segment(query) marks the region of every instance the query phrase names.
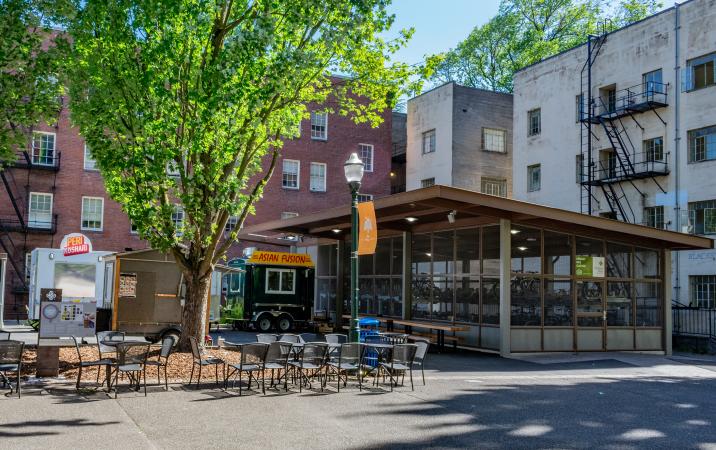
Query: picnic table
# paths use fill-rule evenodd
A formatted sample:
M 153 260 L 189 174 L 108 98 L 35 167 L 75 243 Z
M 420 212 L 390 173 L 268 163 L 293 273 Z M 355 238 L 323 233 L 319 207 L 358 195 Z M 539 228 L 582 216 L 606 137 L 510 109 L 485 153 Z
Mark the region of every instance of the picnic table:
M 441 322 L 434 322 L 410 320 L 406 320 L 387 317 L 376 317 L 370 316 L 380 322 L 386 324 L 386 330 L 390 332 L 394 331 L 394 325 L 401 325 L 404 327 L 406 334 L 412 334 L 412 328 L 418 328 L 431 330 L 435 330 L 437 339 L 436 343 L 440 351 L 444 350 L 446 337 L 445 332 L 452 332 L 467 331 L 469 328 L 463 325 L 458 325 Z M 343 318 L 350 319 L 350 315 L 343 315 Z M 359 316 L 360 319 L 369 316 Z M 456 340 L 454 340 L 454 346 L 456 346 Z

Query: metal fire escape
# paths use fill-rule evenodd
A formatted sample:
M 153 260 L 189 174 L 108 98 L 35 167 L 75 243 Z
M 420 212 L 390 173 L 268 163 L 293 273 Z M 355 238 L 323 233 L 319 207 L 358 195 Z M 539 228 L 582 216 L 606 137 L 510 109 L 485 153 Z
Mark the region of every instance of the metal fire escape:
M 650 81 L 625 89 L 607 91 L 607 95 L 594 95 L 592 83 L 592 69 L 609 34 L 605 32 L 598 36 L 589 35 L 587 46 L 587 58 L 581 72 L 581 92 L 578 102 L 580 129 L 581 159 L 580 175 L 581 193 L 581 212 L 592 215 L 595 204 L 600 207 L 596 192 L 601 191 L 612 216 L 626 222 L 635 222 L 634 210 L 630 204 L 623 183 L 629 183 L 640 195 L 644 195 L 633 181 L 639 179 L 652 179 L 661 191 L 665 192 L 656 177 L 669 174 L 668 153 L 649 151 L 638 151 L 628 134 L 623 120 L 630 119 L 643 130 L 635 115 L 651 110 L 666 125 L 656 109 L 667 107 L 667 84 Z M 602 159 L 596 151 L 610 150 L 606 159 Z M 602 141 L 596 133 L 600 128 L 604 131 Z

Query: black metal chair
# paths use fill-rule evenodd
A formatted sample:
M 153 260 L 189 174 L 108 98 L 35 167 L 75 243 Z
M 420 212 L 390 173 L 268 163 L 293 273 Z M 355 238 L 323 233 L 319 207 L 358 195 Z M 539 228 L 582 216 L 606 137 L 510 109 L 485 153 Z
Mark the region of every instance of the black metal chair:
M 417 350 L 417 345 L 413 344 L 399 344 L 394 346 L 391 356 L 389 361 L 380 363 L 376 383 L 380 375 L 381 371 L 390 377 L 391 392 L 394 386 L 398 385 L 398 379 L 402 373 L 401 385 L 403 384 L 406 370 L 410 373 L 411 390 L 414 390 L 412 371 L 413 364 Z
M 278 335 L 274 334 L 257 334 L 256 337 L 256 341 L 260 343 L 265 343 L 269 344 L 278 340 Z
M 97 346 L 98 350 L 99 360 L 108 359 L 114 363 L 116 360 L 116 346 L 103 345 L 103 341 L 120 342 L 125 342 L 125 333 L 117 331 L 102 331 L 96 333 Z M 99 383 L 99 370 L 98 373 L 96 382 Z
M 83 368 L 93 367 L 97 367 L 98 373 L 97 377 L 98 381 L 103 368 L 106 370 L 110 370 L 114 362 L 110 359 L 103 359 L 88 361 L 83 361 L 81 352 L 80 347 L 80 343 L 76 336 L 72 336 L 76 349 L 78 357 L 79 363 L 79 369 L 76 384 L 76 389 L 80 389 L 80 386 Z
M 421 372 L 422 376 L 423 385 L 425 385 L 424 364 L 425 359 L 427 355 L 430 343 L 426 340 L 422 339 L 416 339 L 414 342 L 417 347 L 416 354 L 413 363 L 413 365 L 420 367 Z
M 140 381 L 143 377 L 144 395 L 147 396 L 146 383 L 146 363 L 150 347 L 150 343 L 130 342 L 124 342 L 117 345 L 117 359 L 115 369 L 115 378 L 114 382 L 115 388 L 115 398 L 117 398 L 118 388 L 118 380 L 119 374 L 127 374 L 130 382 L 135 381 L 136 375 L 137 389 L 138 391 Z
M 239 389 L 239 395 L 242 395 L 242 374 L 247 372 L 249 376 L 248 383 L 248 388 L 250 391 L 252 379 L 256 380 L 258 386 L 259 384 L 257 373 L 262 373 L 262 378 L 260 386 L 262 387 L 262 393 L 265 394 L 265 378 L 263 374 L 265 367 L 269 345 L 265 343 L 251 343 L 240 346 L 241 356 L 239 364 L 230 364 L 225 379 L 225 387 L 228 387 L 228 381 L 232 375 L 238 373 Z
M 10 332 L 0 331 L 0 340 L 10 340 L 10 337 L 11 333 Z
M 345 375 L 344 388 L 347 384 L 349 372 L 355 371 L 359 386 L 359 390 L 362 390 L 362 377 L 361 373 L 363 356 L 365 351 L 365 346 L 359 343 L 343 343 L 339 348 L 335 360 L 328 362 L 328 371 L 337 374 L 337 389 L 340 393 L 341 378 Z
M 288 390 L 287 385 L 288 375 L 287 377 L 289 359 L 291 355 L 291 344 L 277 341 L 269 344 L 268 352 L 266 357 L 265 370 L 271 370 L 271 380 L 270 387 L 274 387 L 274 372 L 277 371 L 277 375 L 276 380 L 279 381 L 283 376 L 284 382 L 284 390 Z M 283 371 L 283 375 L 282 377 L 281 371 Z
M 324 382 L 321 378 L 321 372 L 325 372 L 329 346 L 325 343 L 306 343 L 297 361 L 288 361 L 293 371 L 294 377 L 299 377 L 299 391 L 302 392 L 302 387 L 305 380 L 309 389 L 311 388 L 310 379 L 312 377 L 318 376 L 322 392 L 324 386 Z
M 192 362 L 192 370 L 190 375 L 189 386 L 192 383 L 195 366 L 199 365 L 199 371 L 197 381 L 197 386 L 200 384 L 202 369 L 205 366 L 215 366 L 216 385 L 219 386 L 218 365 L 222 365 L 222 374 L 226 374 L 226 364 L 223 359 L 206 354 L 202 346 L 200 346 L 194 337 L 189 337 L 192 350 L 193 361 Z
M 326 342 L 330 344 L 343 344 L 348 342 L 348 337 L 344 334 L 339 334 L 334 333 L 330 334 L 326 334 L 325 337 Z
M 162 339 L 162 343 L 160 351 L 156 360 L 146 360 L 146 366 L 155 366 L 157 369 L 158 386 L 161 384 L 160 373 L 160 369 L 163 369 L 165 378 L 165 388 L 168 392 L 168 381 L 167 370 L 169 358 L 173 352 L 174 348 L 177 343 L 177 339 L 175 335 L 169 334 Z
M 16 390 L 19 399 L 21 396 L 21 385 L 22 363 L 22 359 L 24 352 L 24 342 L 12 340 L 4 340 L 0 342 L 0 377 L 5 385 L 10 385 L 10 393 L 12 393 L 12 384 L 7 376 L 7 372 L 11 372 L 16 373 L 17 377 L 16 378 L 17 385 Z
M 279 335 L 277 340 L 281 342 L 299 343 L 303 342 L 300 336 L 296 334 L 281 334 L 283 335 Z

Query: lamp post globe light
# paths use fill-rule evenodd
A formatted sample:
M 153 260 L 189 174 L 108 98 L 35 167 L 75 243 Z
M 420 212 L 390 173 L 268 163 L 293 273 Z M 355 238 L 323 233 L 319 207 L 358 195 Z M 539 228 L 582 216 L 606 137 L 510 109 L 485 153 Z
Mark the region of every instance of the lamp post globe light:
M 359 158 L 357 153 L 352 153 L 349 158 L 344 164 L 344 171 L 347 182 L 351 190 L 351 255 L 350 259 L 351 265 L 351 312 L 350 335 L 350 342 L 359 342 L 359 334 L 360 330 L 358 316 L 359 291 L 357 278 L 358 274 L 358 215 L 357 211 L 358 197 L 358 193 L 364 172 L 364 163 Z

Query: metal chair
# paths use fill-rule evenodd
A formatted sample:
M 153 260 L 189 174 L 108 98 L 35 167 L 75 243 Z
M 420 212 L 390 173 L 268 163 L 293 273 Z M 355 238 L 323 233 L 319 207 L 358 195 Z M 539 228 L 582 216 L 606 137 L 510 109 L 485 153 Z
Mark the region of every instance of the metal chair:
M 99 357 L 99 360 L 108 359 L 113 363 L 116 362 L 116 346 L 108 346 L 101 343 L 104 341 L 121 342 L 125 342 L 125 333 L 117 331 L 102 331 L 96 333 L 96 337 Z M 96 382 L 99 383 L 99 370 Z
M 313 333 L 303 333 L 299 335 L 300 338 L 302 343 L 315 342 L 326 342 L 325 338 L 323 336 Z
M 163 368 L 165 379 L 165 388 L 168 392 L 168 382 L 167 369 L 169 357 L 170 357 L 178 340 L 175 335 L 169 334 L 162 339 L 162 342 L 160 352 L 156 360 L 147 360 L 145 365 L 150 366 L 155 366 L 157 369 L 158 386 L 161 384 L 160 375 L 160 369 Z
M 376 378 L 376 383 L 380 375 L 381 371 L 389 376 L 390 379 L 391 391 L 393 391 L 393 387 L 398 385 L 397 381 L 402 373 L 401 385 L 403 384 L 406 370 L 410 373 L 411 390 L 414 390 L 412 371 L 412 367 L 417 349 L 417 345 L 413 344 L 399 344 L 394 346 L 389 362 L 381 362 L 379 366 L 378 375 Z
M 257 334 L 256 337 L 256 341 L 260 343 L 265 343 L 269 344 L 278 340 L 278 335 L 274 334 Z
M 321 377 L 321 371 L 325 372 L 329 346 L 325 343 L 305 343 L 298 361 L 290 361 L 289 363 L 294 373 L 294 377 L 297 375 L 299 379 L 299 390 L 301 393 L 304 380 L 310 390 L 310 377 L 318 376 L 321 387 L 321 391 L 323 391 L 324 383 Z
M 265 368 L 267 353 L 269 349 L 269 344 L 261 343 L 251 343 L 240 346 L 241 356 L 239 364 L 233 364 L 229 365 L 229 369 L 225 378 L 225 387 L 227 387 L 229 378 L 238 372 L 239 388 L 239 395 L 242 395 L 242 373 L 246 372 L 249 376 L 248 383 L 248 389 L 251 389 L 251 385 L 252 377 L 259 385 L 259 381 L 256 373 L 262 373 L 261 385 L 263 394 L 265 394 L 265 377 L 262 375 Z
M 115 388 L 115 399 L 117 398 L 118 388 L 118 378 L 120 373 L 127 374 L 130 380 L 130 384 L 134 380 L 134 376 L 139 375 L 139 378 L 136 379 L 138 391 L 139 387 L 139 383 L 143 376 L 144 386 L 144 395 L 147 396 L 146 383 L 146 362 L 150 347 L 150 343 L 128 342 L 124 342 L 117 345 L 117 360 L 115 370 L 115 378 L 114 382 Z
M 337 389 L 340 393 L 341 377 L 345 374 L 344 388 L 347 384 L 349 371 L 355 371 L 358 380 L 359 388 L 362 392 L 362 378 L 361 374 L 363 357 L 365 350 L 365 346 L 359 343 L 342 343 L 335 361 L 328 361 L 328 370 L 336 373 L 337 377 Z
M 20 382 L 22 370 L 22 359 L 24 352 L 24 342 L 12 340 L 0 341 L 0 377 L 5 385 L 10 385 L 10 393 L 12 393 L 12 385 L 7 376 L 7 372 L 14 372 L 17 376 L 16 380 L 17 384 L 16 390 L 19 399 L 21 396 L 21 384 Z
M 265 370 L 271 370 L 271 380 L 270 387 L 274 387 L 274 371 L 278 371 L 276 379 L 277 381 L 281 379 L 281 371 L 283 371 L 284 385 L 284 390 L 288 391 L 287 386 L 288 375 L 287 375 L 289 359 L 291 355 L 291 344 L 277 341 L 269 344 L 265 365 Z
M 10 340 L 10 332 L 0 331 L 0 341 L 3 340 Z
M 417 347 L 417 349 L 413 364 L 419 366 L 422 374 L 423 385 L 425 385 L 424 364 L 425 359 L 427 355 L 430 343 L 426 340 L 420 339 L 416 339 L 414 343 Z
M 301 337 L 299 335 L 293 334 L 281 334 L 283 335 L 279 335 L 277 340 L 280 342 L 298 343 L 302 343 Z
M 72 336 L 76 349 L 78 357 L 79 363 L 79 369 L 76 384 L 76 389 L 80 389 L 80 385 L 83 368 L 90 367 L 97 367 L 98 372 L 97 379 L 99 379 L 103 366 L 106 370 L 110 370 L 111 366 L 113 365 L 113 361 L 109 359 L 104 359 L 89 361 L 83 361 L 79 341 L 76 336 Z
M 222 365 L 222 374 L 226 374 L 226 364 L 223 359 L 206 354 L 203 348 L 198 343 L 194 337 L 189 337 L 191 345 L 193 358 L 192 365 L 192 370 L 190 375 L 189 386 L 192 383 L 195 366 L 199 365 L 199 372 L 197 380 L 197 386 L 199 385 L 201 378 L 201 374 L 203 366 L 209 366 L 213 365 L 215 367 L 216 385 L 219 386 L 218 370 L 218 366 Z
M 326 342 L 330 344 L 342 344 L 347 343 L 348 339 L 347 335 L 343 334 L 339 334 L 333 333 L 331 334 L 326 334 L 325 337 Z

